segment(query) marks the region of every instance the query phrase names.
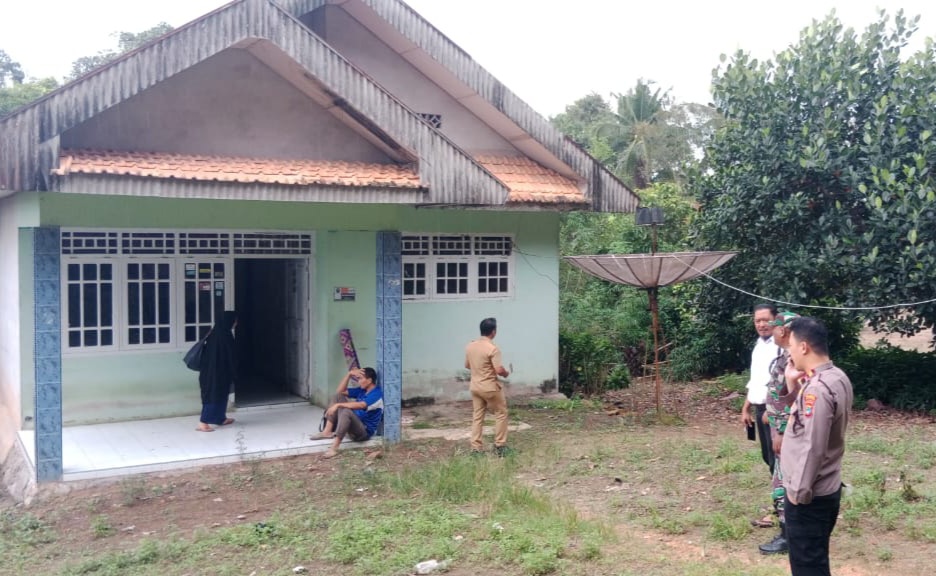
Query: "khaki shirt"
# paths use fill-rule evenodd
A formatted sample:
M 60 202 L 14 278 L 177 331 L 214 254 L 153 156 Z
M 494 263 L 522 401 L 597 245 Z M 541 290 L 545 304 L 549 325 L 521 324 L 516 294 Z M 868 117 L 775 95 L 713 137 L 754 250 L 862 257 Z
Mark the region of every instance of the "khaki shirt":
M 829 362 L 817 367 L 802 387 L 792 405 L 784 436 L 780 461 L 783 480 L 788 498 L 797 504 L 808 504 L 817 496 L 831 495 L 841 487 L 841 468 L 845 447 L 845 437 L 850 409 L 853 402 L 853 390 L 849 379 L 843 371 Z
M 471 372 L 471 380 L 470 389 L 479 392 L 493 392 L 502 388 L 497 376 L 497 371 L 502 368 L 501 352 L 491 339 L 486 337 L 482 337 L 472 342 L 467 346 L 465 365 Z

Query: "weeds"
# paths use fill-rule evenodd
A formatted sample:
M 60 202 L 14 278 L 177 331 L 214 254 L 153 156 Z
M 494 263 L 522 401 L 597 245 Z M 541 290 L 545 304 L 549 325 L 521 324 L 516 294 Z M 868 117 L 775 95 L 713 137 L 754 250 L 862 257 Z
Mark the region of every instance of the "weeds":
M 93 535 L 96 539 L 108 537 L 114 533 L 114 528 L 110 522 L 109 518 L 105 515 L 98 515 L 93 518 L 91 525 Z
M 18 514 L 11 510 L 5 510 L 0 513 L 0 534 L 5 542 L 12 545 L 23 545 L 32 547 L 53 542 L 55 538 L 53 533 L 45 522 L 30 513 Z

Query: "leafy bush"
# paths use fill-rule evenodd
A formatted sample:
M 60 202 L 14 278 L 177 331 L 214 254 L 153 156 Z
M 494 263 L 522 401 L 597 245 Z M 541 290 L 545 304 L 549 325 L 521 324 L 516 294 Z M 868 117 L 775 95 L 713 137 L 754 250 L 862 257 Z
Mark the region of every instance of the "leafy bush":
M 569 396 L 576 394 L 583 394 L 587 395 L 598 394 L 608 389 L 626 388 L 630 383 L 630 374 L 626 365 L 622 364 L 623 354 L 608 337 L 593 334 L 586 332 L 575 332 L 561 331 L 559 339 L 559 391 Z
M 924 353 L 904 350 L 887 344 L 869 349 L 857 348 L 836 362 L 848 375 L 852 383 L 857 405 L 863 405 L 867 400 L 876 399 L 895 408 L 911 410 L 929 410 L 936 409 L 936 352 Z

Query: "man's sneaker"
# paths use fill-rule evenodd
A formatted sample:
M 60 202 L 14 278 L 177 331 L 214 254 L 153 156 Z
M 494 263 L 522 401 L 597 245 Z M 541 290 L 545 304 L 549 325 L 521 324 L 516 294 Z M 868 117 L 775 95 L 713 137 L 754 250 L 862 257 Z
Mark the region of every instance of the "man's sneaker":
M 496 446 L 494 449 L 495 454 L 499 457 L 506 457 L 515 454 L 515 450 L 507 446 Z

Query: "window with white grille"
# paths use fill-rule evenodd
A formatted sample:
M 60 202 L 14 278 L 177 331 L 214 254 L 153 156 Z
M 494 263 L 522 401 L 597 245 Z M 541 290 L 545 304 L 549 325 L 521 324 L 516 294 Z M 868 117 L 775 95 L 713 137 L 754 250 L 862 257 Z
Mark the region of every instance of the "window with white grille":
M 67 311 L 65 315 L 67 323 L 65 342 L 66 348 L 79 349 L 98 349 L 114 347 L 114 264 L 107 262 L 84 262 L 82 263 L 68 263 L 65 269 L 65 287 L 64 304 Z
M 221 313 L 233 305 L 233 266 L 235 258 L 295 258 L 312 255 L 313 234 L 297 232 L 196 231 L 182 230 L 112 230 L 62 229 L 60 244 L 62 263 L 62 339 L 64 353 L 76 353 L 150 349 L 183 351 L 209 331 Z
M 512 237 L 503 235 L 403 235 L 402 240 L 402 291 L 404 300 L 438 300 L 509 297 L 512 293 L 514 267 L 512 254 L 513 248 Z
M 126 306 L 127 344 L 131 346 L 142 345 L 167 345 L 172 343 L 172 286 L 171 261 L 163 262 L 131 262 L 126 264 Z

